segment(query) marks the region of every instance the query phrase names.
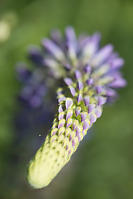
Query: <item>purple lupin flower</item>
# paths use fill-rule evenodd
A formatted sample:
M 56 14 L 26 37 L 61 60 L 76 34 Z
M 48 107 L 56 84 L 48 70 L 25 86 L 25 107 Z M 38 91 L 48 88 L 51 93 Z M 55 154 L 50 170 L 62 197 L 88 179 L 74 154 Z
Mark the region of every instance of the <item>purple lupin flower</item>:
M 29 183 L 35 188 L 40 188 L 48 185 L 61 169 L 70 159 L 72 155 L 87 132 L 101 115 L 102 115 L 103 105 L 110 101 L 114 100 L 117 95 L 116 89 L 126 86 L 126 82 L 119 71 L 124 62 L 113 50 L 113 46 L 110 44 L 100 48 L 99 44 L 100 42 L 100 34 L 97 33 L 91 36 L 86 36 L 77 38 L 72 26 L 65 29 L 65 37 L 61 37 L 59 31 L 52 32 L 51 39 L 43 39 L 42 44 L 44 52 L 42 65 L 48 69 L 53 77 L 53 79 L 63 79 L 66 86 L 58 89 L 57 94 L 58 103 L 59 107 L 53 123 L 52 129 L 46 138 L 44 143 L 37 152 L 34 159 L 30 162 L 28 176 Z M 32 61 L 34 57 L 32 52 Z M 36 97 L 41 95 L 37 93 Z

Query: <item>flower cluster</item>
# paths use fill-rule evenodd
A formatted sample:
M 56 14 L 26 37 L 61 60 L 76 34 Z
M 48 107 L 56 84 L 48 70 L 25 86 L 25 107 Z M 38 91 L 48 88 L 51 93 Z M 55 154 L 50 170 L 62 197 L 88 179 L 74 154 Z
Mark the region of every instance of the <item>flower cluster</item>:
M 44 53 L 39 48 L 35 46 L 31 46 L 29 49 L 28 54 L 28 62 L 26 63 L 21 62 L 17 64 L 16 70 L 17 72 L 17 79 L 20 81 L 21 85 L 21 90 L 18 97 L 18 101 L 20 106 L 15 118 L 15 125 L 16 131 L 20 133 L 18 134 L 17 135 L 18 139 L 22 142 L 22 138 L 25 139 L 25 136 L 29 137 L 29 135 L 34 133 L 32 132 L 37 130 L 38 134 L 42 134 L 43 131 L 43 136 L 47 135 L 43 130 L 45 126 L 50 126 L 50 124 L 53 119 L 54 114 L 56 105 L 56 95 L 53 93 L 51 93 L 51 88 L 53 88 L 56 84 L 55 80 L 54 82 L 52 77 L 50 73 L 47 76 L 47 71 L 45 66 L 44 68 L 43 59 Z M 44 137 L 40 136 L 39 138 L 40 140 L 44 139 Z M 49 109 L 46 108 L 49 107 Z
M 19 64 L 18 68 L 17 66 L 18 77 L 20 81 L 24 84 L 24 86 L 21 91 L 19 98 L 23 103 L 28 104 L 26 105 L 33 108 L 38 107 L 43 103 L 43 101 L 46 91 L 46 88 L 44 78 L 41 70 L 37 68 L 36 70 L 32 71 L 29 69 L 23 64 Z
M 87 36 L 81 35 L 78 39 L 76 36 L 74 31 L 71 27 L 67 27 L 65 33 L 65 37 L 61 36 L 60 32 L 54 30 L 51 34 L 51 39 L 43 39 L 42 44 L 44 51 L 43 59 L 41 54 L 33 52 L 31 57 L 33 61 L 39 63 L 49 68 L 50 72 L 55 78 L 64 80 L 64 86 L 57 89 L 58 110 L 53 123 L 51 131 L 46 138 L 44 143 L 37 152 L 34 158 L 30 163 L 28 173 L 28 179 L 30 184 L 35 188 L 41 188 L 48 185 L 61 169 L 70 159 L 72 155 L 87 132 L 101 115 L 102 114 L 103 106 L 106 102 L 114 100 L 117 95 L 115 89 L 126 86 L 126 82 L 119 71 L 123 64 L 123 59 L 118 56 L 118 54 L 113 51 L 113 46 L 109 44 L 100 49 L 99 47 L 100 35 L 97 33 L 91 36 Z M 29 72 L 26 76 L 30 76 Z M 37 87 L 37 92 L 40 92 Z

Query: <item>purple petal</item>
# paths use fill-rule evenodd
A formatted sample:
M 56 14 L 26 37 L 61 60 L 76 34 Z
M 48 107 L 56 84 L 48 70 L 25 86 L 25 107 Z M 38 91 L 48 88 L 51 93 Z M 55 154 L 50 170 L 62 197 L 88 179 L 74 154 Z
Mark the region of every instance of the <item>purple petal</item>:
M 18 64 L 20 65 L 16 68 L 16 72 L 17 70 L 18 75 L 17 75 L 19 80 L 23 82 L 25 82 L 29 81 L 32 75 L 32 72 L 28 69 L 27 69 L 25 65 L 21 64 L 23 65 Z
M 84 69 L 85 72 L 90 74 L 91 72 L 91 66 L 90 65 L 86 65 Z
M 83 48 L 82 54 L 84 55 L 82 56 L 91 56 L 95 53 L 98 48 L 99 43 L 100 39 L 100 35 L 96 33 L 97 34 L 95 34 L 91 37 L 90 37 L 86 43 Z
M 110 88 L 108 88 L 106 92 L 106 95 L 110 97 L 113 97 L 117 95 L 116 91 Z
M 110 84 L 111 87 L 114 88 L 118 88 L 125 87 L 127 83 L 126 80 L 121 77 L 118 78 L 114 81 L 111 83 Z
M 71 41 L 75 41 L 76 39 L 76 37 L 75 32 L 73 28 L 69 26 L 69 27 L 66 28 L 66 38 Z
M 88 113 L 86 112 L 82 112 L 81 115 L 81 121 L 87 120 L 86 119 L 88 115 Z
M 105 97 L 99 96 L 98 99 L 98 104 L 99 106 L 105 104 L 107 99 Z
M 64 80 L 67 85 L 69 86 L 73 84 L 73 82 L 71 78 L 65 78 Z
M 105 59 L 106 61 L 111 54 L 113 49 L 113 46 L 109 44 L 110 45 L 107 45 L 100 50 L 99 51 L 95 56 L 92 61 L 92 64 L 97 66 L 98 65 L 104 62 L 105 62 Z
M 39 64 L 40 65 L 41 64 L 42 66 L 43 62 L 43 56 L 40 50 L 41 49 L 39 49 L 36 47 L 31 47 L 29 50 L 29 57 L 35 64 Z
M 68 111 L 66 116 L 66 120 L 67 120 L 72 117 L 73 113 L 72 111 Z
M 71 108 L 71 107 L 73 104 L 73 100 L 71 98 L 67 98 L 66 101 L 65 105 L 66 103 L 66 109 Z
M 65 32 L 66 34 L 66 40 L 72 45 L 75 50 L 76 50 L 76 42 L 77 44 L 75 32 L 73 28 L 71 27 L 67 27 Z
M 97 86 L 95 87 L 96 89 L 97 94 L 100 94 L 103 90 L 102 86 Z
M 68 57 L 69 55 L 72 60 L 76 58 L 77 46 L 77 42 L 75 33 L 73 28 L 71 27 L 67 27 L 66 30 L 65 34 L 66 32 L 66 43 L 68 55 Z
M 75 147 L 75 140 L 72 140 L 72 146 Z
M 83 130 L 87 130 L 90 126 L 90 124 L 88 120 L 85 120 L 83 123 Z
M 92 112 L 94 110 L 95 106 L 94 104 L 90 104 L 89 106 L 88 104 L 88 113 Z
M 85 96 L 84 98 L 84 102 L 87 107 L 89 104 L 90 99 L 89 96 Z
M 60 120 L 64 118 L 64 112 L 60 112 L 62 113 L 59 113 L 58 118 Z
M 78 103 L 82 101 L 83 99 L 81 94 L 79 94 L 77 99 Z
M 78 106 L 75 111 L 76 116 L 78 116 L 80 114 L 81 110 L 80 106 L 79 108 Z
M 95 110 L 95 113 L 98 119 L 102 114 L 102 110 L 101 107 L 97 106 Z
M 78 83 L 78 89 L 81 90 L 83 89 L 83 85 L 82 81 L 79 80 Z
M 95 122 L 97 118 L 96 118 L 95 114 L 91 113 L 90 116 L 90 120 L 91 124 Z
M 81 133 L 79 128 L 77 128 L 76 131 L 76 135 L 78 138 L 79 143 L 81 140 L 81 136 L 80 135 Z
M 60 112 L 63 112 L 63 109 L 61 105 L 60 105 L 58 110 L 60 114 Z
M 67 121 L 66 127 L 69 128 L 67 127 L 71 126 L 72 122 L 72 119 L 69 118 Z
M 59 103 L 63 101 L 65 101 L 66 98 L 64 97 L 60 97 L 58 100 Z
M 57 30 L 53 30 L 51 33 L 51 37 L 54 42 L 59 45 L 60 45 L 62 41 L 62 37 L 60 32 Z
M 90 36 L 80 35 L 78 40 L 79 42 L 79 43 L 81 50 L 83 49 L 86 44 L 87 46 L 88 41 L 89 42 L 91 37 Z
M 59 121 L 58 128 L 60 128 L 64 126 L 65 122 L 65 120 L 63 119 Z
M 71 86 L 69 88 L 72 95 L 73 96 L 75 96 L 76 92 L 75 88 Z
M 54 128 L 52 131 L 52 136 L 56 134 L 58 132 L 58 128 Z
M 43 41 L 43 45 L 46 50 L 50 53 L 57 59 L 60 61 L 62 61 L 64 59 L 64 55 L 62 51 L 59 46 L 58 46 L 52 41 L 48 39 L 44 39 Z
M 111 68 L 116 69 L 118 69 L 123 66 L 124 62 L 125 61 L 121 58 L 117 58 L 113 60 L 112 60 L 111 64 Z
M 77 129 L 77 127 L 78 127 L 76 123 L 73 123 L 73 130 Z
M 81 72 L 78 70 L 75 71 L 75 76 L 77 80 L 81 78 L 82 76 Z
M 87 80 L 87 84 L 90 86 L 91 85 L 93 85 L 94 80 L 91 78 Z

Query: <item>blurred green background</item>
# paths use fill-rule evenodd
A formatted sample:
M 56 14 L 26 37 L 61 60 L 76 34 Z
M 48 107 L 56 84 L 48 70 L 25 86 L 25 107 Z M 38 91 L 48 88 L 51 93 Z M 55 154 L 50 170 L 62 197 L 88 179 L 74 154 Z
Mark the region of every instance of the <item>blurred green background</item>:
M 84 199 L 132 199 L 133 197 L 133 114 L 133 37 L 133 0 L 39 0 L 1 0 L 0 3 L 0 199 L 27 199 L 31 198 L 36 199 L 65 199 L 69 198 Z M 87 136 L 84 140 L 70 162 L 53 181 L 49 186 L 41 190 L 34 190 L 26 183 L 26 169 L 29 158 L 28 153 L 25 149 L 24 144 L 17 151 L 17 147 L 14 147 L 14 140 L 17 135 L 14 131 L 13 120 L 16 109 L 17 111 L 16 100 L 16 96 L 19 91 L 19 84 L 16 79 L 15 74 L 15 68 L 16 62 L 26 59 L 27 47 L 31 44 L 40 44 L 40 40 L 44 37 L 48 35 L 49 31 L 54 28 L 59 28 L 62 32 L 67 25 L 72 25 L 78 34 L 85 32 L 91 34 L 96 31 L 102 32 L 102 45 L 108 43 L 113 43 L 117 52 L 125 59 L 125 65 L 122 71 L 128 83 L 127 87 L 119 91 L 120 97 L 115 104 L 105 107 L 103 115 L 95 124 L 93 135 L 90 140 Z M 19 161 L 14 158 L 13 154 L 17 154 Z

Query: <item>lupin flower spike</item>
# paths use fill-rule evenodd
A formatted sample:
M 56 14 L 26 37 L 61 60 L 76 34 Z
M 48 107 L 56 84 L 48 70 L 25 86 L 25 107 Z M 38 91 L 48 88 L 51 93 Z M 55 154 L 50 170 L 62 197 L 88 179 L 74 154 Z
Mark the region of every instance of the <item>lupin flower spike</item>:
M 67 27 L 65 33 L 65 37 L 62 39 L 60 32 L 56 31 L 51 33 L 51 39 L 43 39 L 42 44 L 46 53 L 44 56 L 43 64 L 50 68 L 50 70 L 54 70 L 52 74 L 56 71 L 56 75 L 60 78 L 64 78 L 66 86 L 65 88 L 59 88 L 57 91 L 57 96 L 59 108 L 54 120 L 51 131 L 47 136 L 43 144 L 36 153 L 34 158 L 30 162 L 28 172 L 28 182 L 35 188 L 41 188 L 47 186 L 58 173 L 70 159 L 72 155 L 76 150 L 79 144 L 88 131 L 100 116 L 101 116 L 104 104 L 115 99 L 117 95 L 116 91 L 114 89 L 126 86 L 126 82 L 119 71 L 123 64 L 123 59 L 118 57 L 118 54 L 113 52 L 113 45 L 107 45 L 100 49 L 99 47 L 100 35 L 97 33 L 91 36 L 81 36 L 77 38 L 72 27 Z M 58 76 L 57 72 L 61 70 L 64 72 Z M 35 58 L 33 54 L 32 59 Z

